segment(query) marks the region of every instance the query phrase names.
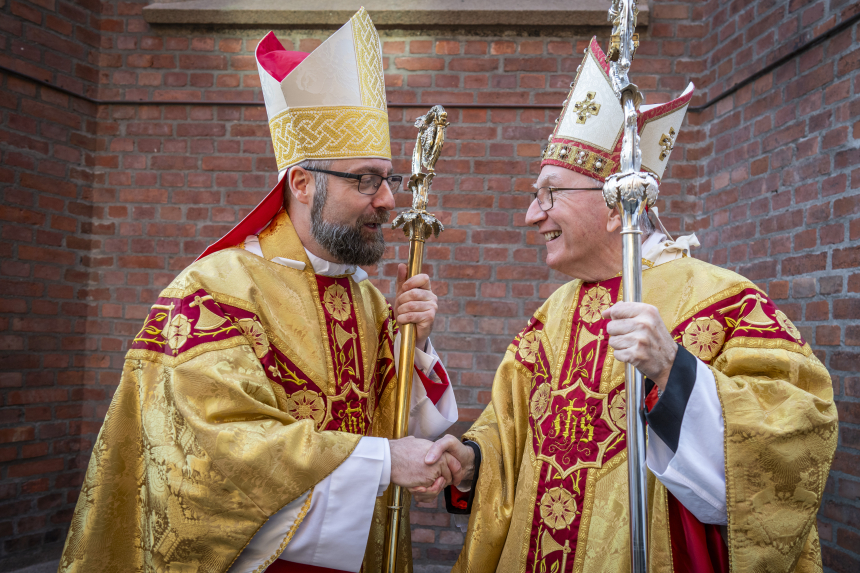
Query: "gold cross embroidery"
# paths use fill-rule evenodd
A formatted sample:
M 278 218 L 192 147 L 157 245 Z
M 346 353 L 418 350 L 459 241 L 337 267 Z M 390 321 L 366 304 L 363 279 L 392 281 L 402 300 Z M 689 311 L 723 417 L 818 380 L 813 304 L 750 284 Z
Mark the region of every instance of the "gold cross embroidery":
M 596 96 L 596 92 L 587 92 L 585 100 L 575 103 L 574 108 L 577 112 L 577 124 L 584 124 L 589 117 L 598 115 L 601 106 L 593 101 Z
M 669 134 L 663 134 L 659 142 L 662 150 L 659 156 L 659 160 L 663 161 L 667 158 L 673 149 L 676 135 L 675 129 L 670 127 Z

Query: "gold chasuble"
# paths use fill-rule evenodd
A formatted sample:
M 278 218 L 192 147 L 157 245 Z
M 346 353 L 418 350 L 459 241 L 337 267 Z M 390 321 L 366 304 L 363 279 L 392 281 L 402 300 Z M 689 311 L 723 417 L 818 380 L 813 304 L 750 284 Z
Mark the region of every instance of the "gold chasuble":
M 350 454 L 362 436 L 390 437 L 393 433 L 395 324 L 385 297 L 368 281 L 316 275 L 287 215 L 282 211 L 259 237 L 264 258 L 240 248 L 225 249 L 195 262 L 162 291 L 126 356 L 123 375 L 94 448 L 60 564 L 60 572 L 102 573 L 144 571 L 167 573 L 223 573 L 265 522 L 289 503 L 306 498 L 278 552 L 282 552 L 310 505 L 313 487 L 338 467 Z M 386 503 L 378 498 L 364 565 L 366 572 L 380 569 Z M 306 262 L 304 271 L 269 262 L 274 256 Z M 408 516 L 400 540 L 409 547 Z
M 624 364 L 614 361 L 601 312 L 621 299 L 621 277 L 591 284 L 574 281 L 557 290 L 541 307 L 509 347 L 494 380 L 491 403 L 464 438 L 480 445 L 481 458 L 465 545 L 454 572 L 619 573 L 630 571 L 629 548 Z M 705 363 L 714 373 L 724 418 L 729 567 L 735 572 L 822 571 L 816 516 L 836 444 L 837 422 L 830 377 L 789 319 L 755 285 L 736 274 L 691 258 L 681 258 L 644 271 L 643 301 L 656 306 L 676 341 Z M 650 571 L 673 572 L 670 512 L 674 498 L 649 471 Z

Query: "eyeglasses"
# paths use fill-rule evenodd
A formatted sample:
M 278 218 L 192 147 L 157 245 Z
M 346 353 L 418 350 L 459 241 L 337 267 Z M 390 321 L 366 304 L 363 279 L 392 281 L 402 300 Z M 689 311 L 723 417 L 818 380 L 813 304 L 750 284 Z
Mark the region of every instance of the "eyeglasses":
M 387 181 L 390 189 L 392 193 L 396 192 L 402 181 L 402 176 L 398 175 L 393 175 L 386 177 L 376 174 L 356 174 L 318 169 L 304 168 L 308 171 L 319 172 L 347 179 L 358 180 L 358 192 L 365 195 L 374 195 L 380 188 L 383 180 Z
M 546 212 L 553 207 L 553 193 L 560 191 L 595 191 L 602 190 L 602 187 L 584 188 L 569 188 L 547 187 L 540 187 L 534 195 L 542 211 Z

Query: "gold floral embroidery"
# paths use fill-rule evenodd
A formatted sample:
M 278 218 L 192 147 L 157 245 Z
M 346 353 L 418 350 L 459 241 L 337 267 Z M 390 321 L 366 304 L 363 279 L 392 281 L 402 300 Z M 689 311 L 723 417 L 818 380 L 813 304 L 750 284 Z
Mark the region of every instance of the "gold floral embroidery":
M 796 340 L 799 341 L 801 340 L 801 335 L 799 331 L 789 318 L 781 311 L 777 310 L 775 314 L 777 321 L 782 328 L 791 336 Z
M 519 353 L 522 360 L 527 363 L 532 364 L 536 362 L 540 339 L 540 332 L 533 330 L 523 336 L 519 346 Z
M 261 324 L 255 320 L 250 318 L 245 318 L 237 321 L 236 325 L 242 333 L 250 342 L 257 357 L 261 358 L 267 354 L 269 350 L 269 341 Z
M 327 310 L 335 320 L 342 321 L 350 316 L 350 303 L 348 295 L 345 288 L 338 284 L 334 284 L 326 288 L 323 301 Z
M 601 313 L 611 306 L 611 297 L 608 289 L 598 286 L 591 290 L 584 295 L 580 309 L 580 313 L 583 320 L 587 323 L 591 324 L 601 319 Z
M 174 353 L 186 343 L 191 331 L 191 323 L 185 315 L 181 314 L 176 314 L 164 330 L 164 336 L 167 340 L 168 346 L 172 349 Z
M 701 317 L 693 321 L 685 328 L 682 339 L 683 346 L 703 361 L 707 361 L 713 358 L 722 346 L 725 339 L 725 331 L 721 323 L 717 320 L 707 317 Z
M 530 410 L 533 418 L 536 422 L 540 420 L 546 411 L 550 401 L 550 396 L 551 388 L 549 384 L 543 383 L 538 388 L 532 397 L 530 404 Z
M 542 496 L 540 504 L 540 514 L 546 526 L 554 530 L 567 528 L 572 522 L 576 514 L 576 502 L 571 493 L 560 487 L 556 487 L 549 490 Z
M 612 420 L 619 428 L 626 431 L 626 399 L 623 393 L 619 392 L 612 400 L 609 407 L 609 413 Z
M 318 427 L 325 414 L 325 407 L 322 399 L 317 393 L 310 390 L 299 390 L 288 397 L 287 406 L 287 412 L 294 418 L 298 420 L 307 419 L 313 419 Z

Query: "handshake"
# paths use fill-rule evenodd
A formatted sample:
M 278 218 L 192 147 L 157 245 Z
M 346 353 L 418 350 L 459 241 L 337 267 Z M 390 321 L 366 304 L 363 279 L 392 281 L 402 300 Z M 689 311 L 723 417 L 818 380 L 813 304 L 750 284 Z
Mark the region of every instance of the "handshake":
M 471 447 L 465 445 L 451 435 L 446 435 L 435 442 L 411 437 L 389 441 L 391 457 L 391 482 L 408 489 L 419 502 L 429 502 L 434 500 L 442 490 L 449 485 L 458 485 L 463 482 L 470 483 L 474 478 L 474 453 Z

